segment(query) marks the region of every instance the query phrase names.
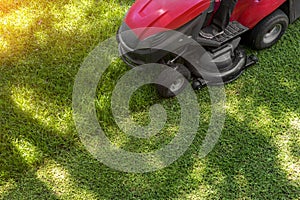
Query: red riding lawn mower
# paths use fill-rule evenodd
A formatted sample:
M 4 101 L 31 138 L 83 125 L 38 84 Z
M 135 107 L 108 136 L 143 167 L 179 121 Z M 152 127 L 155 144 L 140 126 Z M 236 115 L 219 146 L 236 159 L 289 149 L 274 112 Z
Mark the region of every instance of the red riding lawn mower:
M 256 49 L 262 49 L 270 47 L 279 40 L 287 28 L 289 23 L 294 22 L 300 15 L 300 0 L 239 0 L 234 9 L 230 18 L 230 22 L 222 34 L 209 39 L 200 36 L 200 31 L 209 26 L 214 16 L 220 5 L 220 0 L 137 0 L 126 14 L 124 21 L 118 31 L 117 40 L 119 44 L 119 51 L 124 62 L 129 66 L 133 67 L 149 63 L 158 63 L 167 65 L 171 68 L 161 72 L 157 78 L 159 83 L 164 83 L 157 86 L 158 93 L 163 97 L 171 97 L 175 96 L 181 92 L 189 82 L 187 80 L 191 81 L 194 89 L 199 89 L 206 85 L 217 85 L 230 82 L 234 80 L 249 66 L 257 62 L 257 58 L 253 55 L 247 56 L 245 52 L 240 46 L 241 39 L 251 46 Z M 170 34 L 170 29 L 179 32 L 201 45 L 210 56 L 214 66 L 219 70 L 210 69 L 209 64 L 201 61 L 201 54 L 205 53 L 195 51 L 194 47 L 188 43 L 181 43 L 182 39 Z M 160 47 L 172 45 L 176 47 L 172 52 L 164 50 Z M 178 72 L 183 75 L 178 77 Z

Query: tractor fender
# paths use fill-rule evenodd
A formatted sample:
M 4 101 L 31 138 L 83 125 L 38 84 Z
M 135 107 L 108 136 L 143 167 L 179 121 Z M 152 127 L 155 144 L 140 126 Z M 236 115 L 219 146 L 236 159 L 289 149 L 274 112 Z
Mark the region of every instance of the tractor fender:
M 282 4 L 286 2 L 286 0 L 250 0 L 252 1 L 246 0 L 239 0 L 237 4 L 236 8 L 232 14 L 231 19 L 231 21 L 237 21 L 250 29 L 254 28 L 259 22 L 267 16 L 272 13 L 279 8 Z

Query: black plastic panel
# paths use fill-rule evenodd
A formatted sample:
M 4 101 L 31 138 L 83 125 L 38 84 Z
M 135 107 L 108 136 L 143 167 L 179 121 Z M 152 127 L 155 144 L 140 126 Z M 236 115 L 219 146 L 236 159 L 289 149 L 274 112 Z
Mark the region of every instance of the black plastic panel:
M 291 23 L 293 22 L 300 17 L 300 0 L 290 0 L 290 19 Z

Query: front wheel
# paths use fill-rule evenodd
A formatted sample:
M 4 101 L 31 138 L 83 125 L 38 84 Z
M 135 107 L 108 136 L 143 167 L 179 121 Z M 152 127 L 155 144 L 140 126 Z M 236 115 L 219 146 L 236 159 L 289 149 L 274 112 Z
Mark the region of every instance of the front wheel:
M 176 67 L 173 68 L 169 68 L 165 70 L 160 73 L 156 80 L 157 83 L 161 83 L 156 85 L 159 95 L 165 98 L 168 98 L 173 97 L 177 95 L 184 90 L 187 85 L 190 83 L 186 80 L 190 79 L 191 75 L 190 71 L 183 65 L 181 64 L 176 64 Z
M 288 16 L 281 10 L 279 9 L 274 12 L 261 21 L 251 32 L 250 34 L 251 44 L 255 49 L 264 49 L 270 47 L 278 41 L 284 33 L 288 26 L 289 21 Z

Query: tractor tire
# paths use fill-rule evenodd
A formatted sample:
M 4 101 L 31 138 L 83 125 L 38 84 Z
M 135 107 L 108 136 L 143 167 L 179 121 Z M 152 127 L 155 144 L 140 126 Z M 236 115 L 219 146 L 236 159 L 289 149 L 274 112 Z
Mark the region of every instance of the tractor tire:
M 268 48 L 270 47 L 278 41 L 284 33 L 287 28 L 289 23 L 289 18 L 282 10 L 278 9 L 265 18 L 255 26 L 253 30 L 250 33 L 250 45 L 254 48 L 259 50 L 262 49 Z
M 188 84 L 189 84 L 188 80 L 191 78 L 191 74 L 189 70 L 182 64 L 176 64 L 176 68 L 171 68 L 171 67 L 165 70 L 160 73 L 156 80 L 156 83 L 160 83 L 161 84 L 156 84 L 156 86 L 158 93 L 161 97 L 168 98 L 174 97 L 184 90 L 187 85 Z M 181 74 L 182 76 L 179 75 Z

